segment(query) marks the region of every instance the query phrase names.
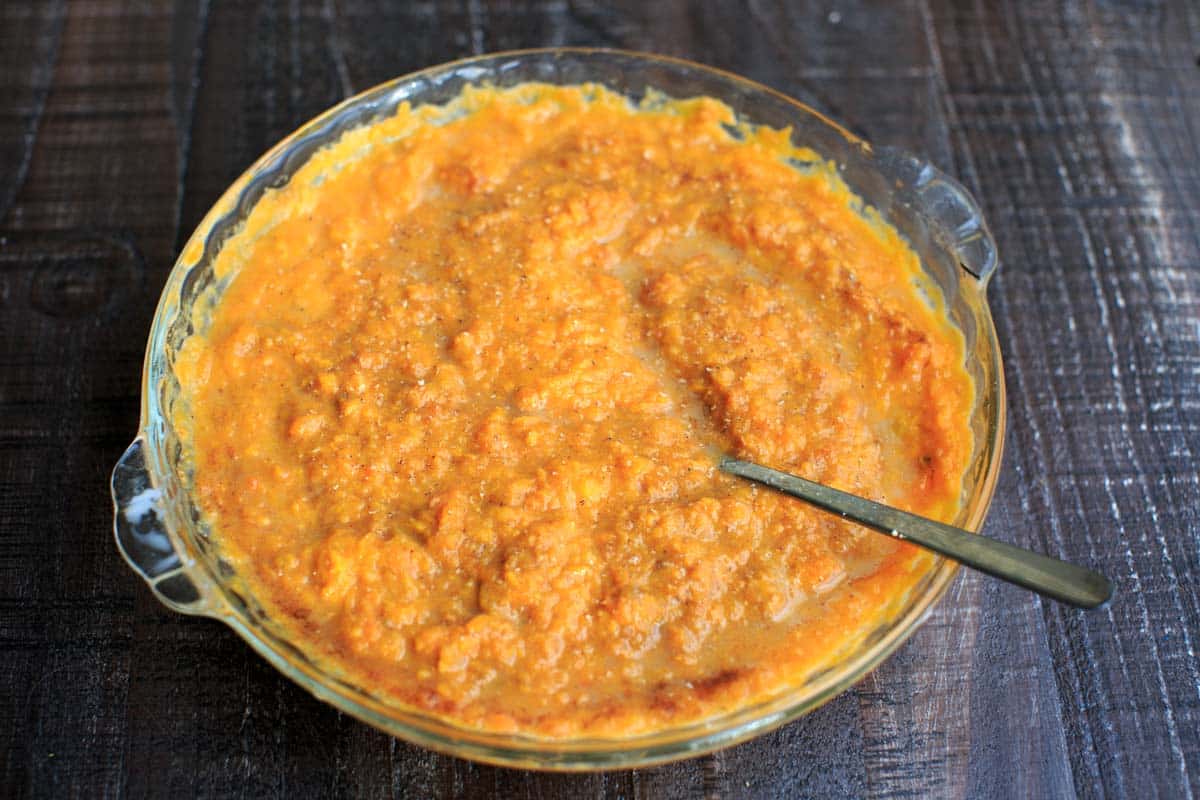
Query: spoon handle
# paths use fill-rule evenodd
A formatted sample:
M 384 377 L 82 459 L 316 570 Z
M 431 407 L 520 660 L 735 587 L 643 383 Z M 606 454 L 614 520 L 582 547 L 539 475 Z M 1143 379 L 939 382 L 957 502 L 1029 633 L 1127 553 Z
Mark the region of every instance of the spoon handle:
M 783 472 L 745 461 L 727 459 L 720 464 L 722 471 L 751 480 L 898 539 L 912 542 L 985 573 L 1065 603 L 1084 608 L 1096 608 L 1106 603 L 1112 596 L 1113 586 L 1104 576 L 1084 568 L 850 494 Z

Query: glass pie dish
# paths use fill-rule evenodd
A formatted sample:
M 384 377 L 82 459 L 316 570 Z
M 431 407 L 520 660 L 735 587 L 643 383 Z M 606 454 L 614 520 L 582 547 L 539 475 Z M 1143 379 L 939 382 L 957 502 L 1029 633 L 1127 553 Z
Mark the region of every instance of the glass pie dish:
M 176 426 L 181 392 L 176 360 L 184 341 L 205 329 L 212 303 L 235 276 L 216 274 L 213 262 L 269 190 L 283 186 L 317 153 L 349 131 L 390 117 L 401 103 L 442 105 L 456 98 L 466 86 L 484 84 L 503 88 L 534 81 L 562 85 L 598 83 L 635 101 L 654 91 L 675 99 L 706 95 L 726 103 L 743 123 L 790 129 L 792 139 L 834 165 L 845 184 L 906 239 L 919 257 L 927 279 L 942 293 L 948 315 L 965 336 L 966 365 L 976 388 L 970 421 L 975 447 L 964 481 L 961 508 L 954 524 L 977 531 L 982 524 L 998 477 L 1004 433 L 1005 399 L 999 347 L 984 291 L 997 266 L 995 247 L 976 205 L 961 186 L 919 159 L 892 149 L 874 149 L 814 111 L 774 91 L 732 75 L 675 59 L 605 50 L 551 49 L 486 56 L 434 67 L 375 87 L 317 117 L 270 150 L 231 186 L 193 233 L 167 281 L 151 328 L 143 377 L 140 433 L 115 467 L 112 479 L 116 541 L 124 557 L 164 604 L 180 613 L 208 616 L 228 624 L 275 667 L 317 697 L 393 735 L 452 755 L 511 766 L 571 770 L 641 766 L 703 753 L 750 738 L 804 714 L 853 684 L 909 637 L 950 584 L 957 566 L 933 557 L 913 590 L 891 600 L 885 622 L 854 641 L 831 665 L 800 679 L 795 685 L 749 706 L 699 722 L 629 737 L 564 739 L 472 730 L 370 692 L 306 655 L 255 597 L 221 553 L 189 488 L 192 467 Z

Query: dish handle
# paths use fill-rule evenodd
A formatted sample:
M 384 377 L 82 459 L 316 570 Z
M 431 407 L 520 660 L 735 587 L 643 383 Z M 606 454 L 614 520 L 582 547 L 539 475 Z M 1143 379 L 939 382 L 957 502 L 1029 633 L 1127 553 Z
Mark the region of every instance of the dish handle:
M 963 269 L 978 279 L 981 289 L 985 287 L 999 265 L 996 245 L 977 203 L 964 186 L 926 161 L 899 148 L 883 147 L 875 149 L 875 162 L 882 173 L 912 193 L 916 210 L 929 220 L 941 235 L 942 242 L 956 257 Z
M 200 589 L 168 533 L 161 489 L 154 485 L 146 465 L 145 440 L 139 436 L 129 447 L 117 462 L 111 477 L 110 489 L 114 504 L 114 534 L 117 546 L 126 562 L 147 584 L 159 601 L 176 612 L 192 615 L 212 615 L 212 608 L 206 595 Z

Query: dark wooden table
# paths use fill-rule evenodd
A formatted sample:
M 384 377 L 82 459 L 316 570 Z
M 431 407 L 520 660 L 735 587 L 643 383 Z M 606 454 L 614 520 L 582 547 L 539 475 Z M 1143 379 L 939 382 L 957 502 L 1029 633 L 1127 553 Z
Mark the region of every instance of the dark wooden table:
M 588 796 L 1191 797 L 1200 790 L 1200 494 L 1200 12 L 1195 2 L 769 2 L 480 2 L 404 4 L 365 0 L 187 3 L 2 1 L 0 18 L 0 797 Z M 155 301 L 181 244 L 219 193 L 258 155 L 304 120 L 353 92 L 400 73 L 471 53 L 552 44 L 603 45 L 677 54 L 746 74 L 823 109 L 872 141 L 909 147 L 959 177 L 980 198 L 1000 245 L 1003 265 L 990 294 L 1006 356 L 1011 408 L 1005 472 L 985 532 L 1096 566 L 1117 580 L 1119 595 L 1108 609 L 1086 614 L 965 574 L 920 633 L 865 681 L 810 716 L 749 744 L 689 762 L 634 772 L 564 777 L 495 769 L 436 755 L 387 737 L 321 704 L 280 676 L 224 626 L 169 614 L 122 563 L 111 541 L 107 473 L 136 430 L 142 349 Z

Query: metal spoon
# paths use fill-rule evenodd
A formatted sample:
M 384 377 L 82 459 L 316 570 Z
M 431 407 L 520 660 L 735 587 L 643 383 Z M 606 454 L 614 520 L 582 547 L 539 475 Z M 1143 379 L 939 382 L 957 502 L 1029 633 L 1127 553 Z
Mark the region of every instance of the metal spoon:
M 719 465 L 722 471 L 748 479 L 898 539 L 912 542 L 985 573 L 1059 601 L 1083 608 L 1095 608 L 1106 604 L 1113 594 L 1113 586 L 1107 578 L 1090 570 L 847 493 L 783 472 L 742 460 L 726 459 Z

